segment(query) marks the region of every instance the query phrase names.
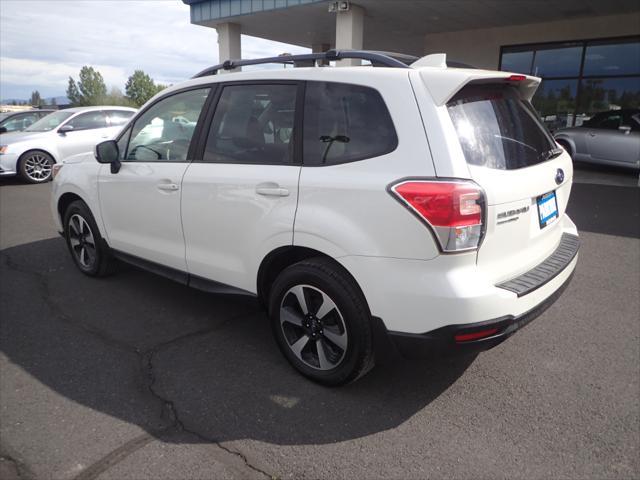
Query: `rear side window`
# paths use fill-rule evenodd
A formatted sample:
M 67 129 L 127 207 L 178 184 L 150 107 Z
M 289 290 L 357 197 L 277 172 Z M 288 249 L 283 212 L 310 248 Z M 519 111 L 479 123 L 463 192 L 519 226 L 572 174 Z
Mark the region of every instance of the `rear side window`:
M 270 85 L 266 84 L 225 86 L 217 106 L 205 148 L 204 161 L 223 163 L 243 163 L 284 164 L 292 162 L 293 154 L 295 114 L 298 86 L 293 84 Z
M 68 122 L 67 125 L 71 126 L 76 130 L 86 130 L 93 129 L 106 128 L 107 126 L 106 117 L 102 111 L 93 111 L 91 112 L 84 113 L 75 117 Z
M 127 123 L 134 114 L 135 113 L 131 111 L 117 110 L 111 110 L 106 112 L 109 118 L 111 126 L 121 126 Z
M 551 136 L 541 122 L 530 103 L 521 99 L 514 87 L 495 85 L 471 85 L 463 88 L 447 105 L 448 110 L 454 124 L 467 163 L 490 168 L 508 170 L 523 168 L 543 162 L 552 157 L 557 148 Z
M 396 149 L 398 142 L 396 132 L 388 110 L 380 94 L 374 89 L 356 85 L 325 82 L 309 82 L 306 88 L 304 116 L 304 164 L 309 165 L 329 165 L 350 162 L 380 156 L 391 152 Z

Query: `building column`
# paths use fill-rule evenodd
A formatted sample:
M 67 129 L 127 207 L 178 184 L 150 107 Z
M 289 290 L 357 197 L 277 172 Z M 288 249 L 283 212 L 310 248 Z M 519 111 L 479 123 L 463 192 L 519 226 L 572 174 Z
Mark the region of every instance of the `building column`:
M 358 5 L 350 4 L 349 10 L 344 12 L 338 11 L 336 15 L 336 40 L 335 44 L 337 50 L 345 49 L 346 50 L 360 50 L 363 48 L 364 20 L 365 10 Z M 361 60 L 355 59 L 347 59 L 339 62 L 340 66 L 352 66 L 361 65 Z
M 315 43 L 317 44 L 312 44 L 312 53 L 323 53 L 327 51 L 331 48 L 330 44 L 324 43 Z M 324 60 L 320 62 L 319 61 L 319 65 L 326 66 L 328 66 L 330 62 L 325 60 Z
M 240 25 L 233 23 L 224 23 L 216 26 L 218 37 L 219 59 L 220 63 L 232 59 L 241 59 L 241 32 Z M 220 73 L 229 73 L 242 70 L 240 69 L 236 69 L 232 70 L 220 70 Z
M 330 44 L 326 43 L 316 43 L 312 44 L 312 53 L 322 53 L 327 51 L 331 48 Z

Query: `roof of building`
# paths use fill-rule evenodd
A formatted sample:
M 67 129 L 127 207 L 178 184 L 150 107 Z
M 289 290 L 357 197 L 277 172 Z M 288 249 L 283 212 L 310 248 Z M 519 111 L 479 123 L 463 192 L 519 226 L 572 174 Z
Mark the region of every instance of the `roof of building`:
M 637 12 L 640 8 L 638 0 L 522 0 L 450 1 L 434 0 L 412 1 L 386 0 L 358 0 L 353 2 L 366 10 L 364 43 L 363 48 L 370 50 L 391 50 L 419 54 L 425 51 L 424 38 L 425 34 L 536 23 L 585 17 Z M 319 44 L 333 44 L 335 37 L 335 14 L 328 13 L 328 6 L 333 2 L 325 0 L 181 0 L 191 7 L 191 23 L 212 27 L 225 22 L 240 23 L 242 34 L 310 47 Z

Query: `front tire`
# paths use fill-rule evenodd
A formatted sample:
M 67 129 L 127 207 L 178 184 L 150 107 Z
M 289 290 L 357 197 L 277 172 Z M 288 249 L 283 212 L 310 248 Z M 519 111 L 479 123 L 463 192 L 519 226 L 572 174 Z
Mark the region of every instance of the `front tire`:
M 48 154 L 44 152 L 35 150 L 24 153 L 19 162 L 19 172 L 22 179 L 27 182 L 35 184 L 40 183 L 44 183 L 51 180 L 53 166 L 55 162 L 53 158 Z
M 336 386 L 351 382 L 366 374 L 373 366 L 373 344 L 369 309 L 358 286 L 348 273 L 328 259 L 312 258 L 295 264 L 285 269 L 277 278 L 271 290 L 269 308 L 273 333 L 280 349 L 291 365 L 308 378 L 325 385 Z
M 71 203 L 64 214 L 64 234 L 67 245 L 75 264 L 82 273 L 94 277 L 101 277 L 111 274 L 115 269 L 116 261 L 112 256 L 98 229 L 94 218 L 89 208 L 84 202 L 78 200 Z

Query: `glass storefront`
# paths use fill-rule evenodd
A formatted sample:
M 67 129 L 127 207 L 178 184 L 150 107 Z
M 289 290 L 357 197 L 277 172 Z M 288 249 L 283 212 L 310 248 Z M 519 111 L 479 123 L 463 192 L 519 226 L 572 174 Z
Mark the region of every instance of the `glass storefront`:
M 640 37 L 624 37 L 626 38 L 511 46 L 506 46 L 501 48 L 500 69 L 504 71 L 510 71 L 538 76 L 543 79 L 541 85 L 533 99 L 533 104 L 551 131 L 570 126 L 579 126 L 597 113 L 603 111 L 633 108 L 640 108 Z

